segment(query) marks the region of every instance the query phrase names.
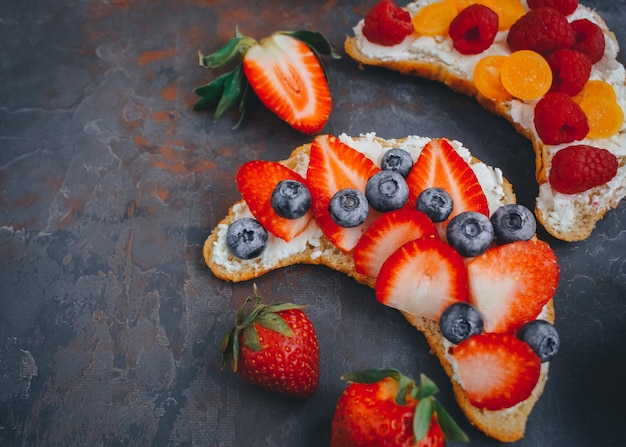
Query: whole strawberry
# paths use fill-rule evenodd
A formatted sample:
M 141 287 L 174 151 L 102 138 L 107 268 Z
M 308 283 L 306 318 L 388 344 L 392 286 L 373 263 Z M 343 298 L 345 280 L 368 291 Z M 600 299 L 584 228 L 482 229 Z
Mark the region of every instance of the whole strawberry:
M 288 396 L 300 398 L 309 398 L 316 392 L 319 382 L 319 346 L 313 324 L 302 310 L 304 306 L 287 303 L 261 304 L 261 298 L 255 284 L 253 296 L 248 297 L 237 314 L 235 327 L 230 330 L 222 342 L 223 366 L 230 359 L 233 370 L 246 380 L 263 388 Z M 255 302 L 249 314 L 244 310 L 249 302 Z
M 342 378 L 350 383 L 339 399 L 332 422 L 331 447 L 344 447 L 405 446 L 432 447 L 443 446 L 446 439 L 459 442 L 467 442 L 468 438 L 433 395 L 439 391 L 434 383 L 422 374 L 419 386 L 411 379 L 394 369 L 370 369 L 346 374 Z

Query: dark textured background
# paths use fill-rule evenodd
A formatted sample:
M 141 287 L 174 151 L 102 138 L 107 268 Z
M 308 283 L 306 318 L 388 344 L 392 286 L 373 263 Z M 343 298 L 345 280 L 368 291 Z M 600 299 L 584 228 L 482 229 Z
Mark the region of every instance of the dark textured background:
M 416 377 L 423 371 L 441 386 L 440 398 L 471 436 L 473 446 L 497 445 L 469 425 L 454 401 L 448 380 L 422 337 L 397 312 L 376 303 L 373 291 L 338 273 L 322 267 L 298 266 L 278 270 L 255 281 L 265 296 L 307 304 L 321 345 L 322 380 L 318 395 L 305 402 L 288 400 L 255 388 L 219 368 L 219 344 L 242 300 L 252 291 L 252 282 L 232 285 L 214 278 L 201 259 L 201 247 L 206 236 L 238 198 L 234 178 L 238 166 L 250 159 L 280 160 L 311 137 L 295 132 L 255 101 L 241 128 L 232 131 L 237 116 L 229 114 L 215 125 L 209 113 L 192 113 L 193 89 L 215 76 L 197 65 L 197 51 L 213 52 L 231 37 L 237 23 L 242 32 L 259 39 L 277 29 L 311 29 L 323 32 L 342 50 L 343 39 L 375 1 L 318 2 L 297 0 L 235 3 L 231 1 L 29 0 L 0 3 L 0 361 L 0 444 L 8 446 L 115 446 L 119 445 L 250 446 L 327 446 L 334 406 L 345 385 L 339 378 L 344 372 L 365 367 L 394 366 Z M 518 446 L 622 446 L 626 444 L 626 338 L 626 206 L 608 214 L 588 240 L 576 243 L 559 242 L 539 231 L 559 255 L 563 276 L 555 300 L 562 350 L 552 363 L 549 383 L 528 422 L 526 438 Z M 442 85 L 373 68 L 362 70 L 346 55 L 339 61 L 327 61 L 335 107 L 324 133 L 376 131 L 382 137 L 402 137 L 410 134 L 461 139 L 483 161 L 499 167 L 514 185 L 520 202 L 532 208 L 536 192 L 532 147 L 504 121 L 483 111 L 473 100 L 449 91 Z M 599 10 L 626 49 L 626 14 L 625 1 L 587 1 Z

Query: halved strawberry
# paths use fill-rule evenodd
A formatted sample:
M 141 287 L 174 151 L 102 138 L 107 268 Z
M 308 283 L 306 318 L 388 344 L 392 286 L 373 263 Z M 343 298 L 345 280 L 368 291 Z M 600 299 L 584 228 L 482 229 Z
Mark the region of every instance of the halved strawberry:
M 490 410 L 499 410 L 510 407 L 528 398 L 537 384 L 540 375 L 541 363 L 539 358 L 528 344 L 509 334 L 484 333 L 472 336 L 458 344 L 453 351 L 453 355 L 456 360 L 461 384 L 473 406 Z
M 380 270 L 376 284 L 376 297 L 378 301 L 389 306 L 414 315 L 423 316 L 438 321 L 443 310 L 451 304 L 458 301 L 467 301 L 467 271 L 462 257 L 448 245 L 437 238 L 426 237 L 411 241 L 403 245 L 387 258 Z
M 331 96 L 324 71 L 312 50 L 302 41 L 285 34 L 273 34 L 248 50 L 243 59 L 244 72 L 252 88 L 261 101 L 273 112 L 297 130 L 311 135 L 320 131 L 326 123 L 331 111 L 332 103 Z
M 325 236 L 336 246 L 347 253 L 352 250 L 363 233 L 378 214 L 371 209 L 368 218 L 363 224 L 353 228 L 341 227 L 334 222 L 328 210 L 329 204 L 332 197 L 337 191 L 347 188 L 354 188 L 364 193 L 367 179 L 380 170 L 371 160 L 361 153 L 341 142 L 337 137 L 330 135 L 318 135 L 312 142 L 307 173 L 307 181 L 312 197 L 312 206 L 316 220 Z
M 426 144 L 407 178 L 407 183 L 409 187 L 409 197 L 406 207 L 415 208 L 418 195 L 425 189 L 431 187 L 441 188 L 448 192 L 453 201 L 453 208 L 452 212 L 447 220 L 437 225 L 443 238 L 447 224 L 452 217 L 464 211 L 475 211 L 489 216 L 488 202 L 474 172 L 469 165 L 456 151 L 447 139 L 435 139 Z
M 528 240 L 505 244 L 491 248 L 484 253 L 472 259 L 467 265 L 469 280 L 469 301 L 479 309 L 484 319 L 484 331 L 491 332 L 513 333 L 525 323 L 536 318 L 544 306 L 553 296 L 557 288 L 560 272 L 556 256 L 548 244 L 539 240 Z
M 404 208 L 382 214 L 364 233 L 355 247 L 353 254 L 356 272 L 375 278 L 377 277 L 383 263 L 395 250 L 409 241 L 422 237 L 438 237 L 437 229 L 425 213 L 414 209 Z
M 236 177 L 238 188 L 243 198 L 253 215 L 264 228 L 276 236 L 288 242 L 304 231 L 313 217 L 313 213 L 311 209 L 303 216 L 296 219 L 289 219 L 282 217 L 272 208 L 271 199 L 274 189 L 281 180 L 294 180 L 306 184 L 306 180 L 302 176 L 283 165 L 277 162 L 254 160 L 243 164 L 238 171 Z

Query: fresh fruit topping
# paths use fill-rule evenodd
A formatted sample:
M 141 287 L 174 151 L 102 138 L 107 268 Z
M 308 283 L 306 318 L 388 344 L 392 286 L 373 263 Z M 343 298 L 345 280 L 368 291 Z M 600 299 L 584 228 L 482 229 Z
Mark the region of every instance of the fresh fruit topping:
M 381 170 L 368 179 L 366 186 L 365 194 L 371 207 L 380 212 L 386 212 L 398 209 L 404 206 L 408 198 L 409 190 L 405 178 L 398 172 L 387 170 Z
M 243 118 L 249 86 L 263 103 L 274 113 L 298 131 L 310 134 L 318 133 L 325 125 L 331 112 L 332 100 L 325 73 L 318 55 L 330 55 L 338 59 L 330 44 L 322 34 L 305 30 L 289 32 L 277 32 L 259 42 L 250 37 L 242 35 L 236 29 L 236 35 L 221 49 L 209 55 L 199 54 L 200 65 L 206 68 L 220 68 L 236 61 L 235 68 L 194 91 L 200 98 L 194 105 L 194 111 L 216 107 L 215 120 L 219 119 L 228 109 L 238 106 L 240 113 L 240 118 L 237 127 Z
M 454 205 L 451 217 L 464 211 L 476 211 L 489 216 L 488 202 L 474 172 L 466 161 L 458 154 L 450 143 L 444 139 L 434 139 L 425 145 L 407 179 L 407 183 L 409 187 L 409 201 L 407 202 L 409 207 L 416 208 L 417 198 L 422 191 L 433 186 L 447 191 L 452 199 Z M 442 225 L 444 237 L 447 220 Z
M 553 145 L 568 143 L 585 138 L 589 131 L 589 125 L 586 117 L 580 106 L 573 101 L 571 97 L 564 93 L 557 92 L 555 93 L 548 93 L 536 103 L 534 111 L 534 124 L 538 135 L 544 144 Z
M 494 229 L 495 240 L 500 244 L 513 242 L 519 240 L 528 240 L 532 238 L 536 231 L 536 221 L 532 212 L 527 208 L 520 204 L 507 204 L 497 209 L 492 215 L 490 219 Z
M 235 325 L 223 339 L 221 348 L 223 354 L 222 369 L 230 359 L 232 369 L 244 379 L 265 389 L 292 397 L 301 398 L 308 398 L 314 395 L 318 387 L 320 374 L 319 347 L 316 332 L 311 322 L 300 306 L 290 303 L 263 304 L 255 284 L 254 295 L 247 298 L 237 314 Z M 253 303 L 250 312 L 246 312 L 247 303 Z
M 363 225 L 351 229 L 342 227 L 336 224 L 330 215 L 328 208 L 332 197 L 339 190 L 349 188 L 355 189 L 364 193 L 368 179 L 380 170 L 371 160 L 361 153 L 343 143 L 336 137 L 329 135 L 321 135 L 314 138 L 311 146 L 309 162 L 307 173 L 307 183 L 313 199 L 313 209 L 316 220 L 322 231 L 332 244 L 346 252 L 351 251 L 367 227 L 367 222 Z M 370 212 L 371 220 L 375 219 L 375 213 Z
M 377 44 L 387 46 L 393 46 L 403 41 L 406 36 L 410 35 L 413 31 L 410 14 L 406 11 L 398 6 L 393 0 L 380 0 L 370 11 L 365 18 L 362 33 L 371 42 Z
M 445 309 L 440 318 L 439 323 L 439 327 L 442 334 L 446 339 L 452 343 L 457 344 L 473 335 L 482 333 L 483 329 L 483 319 L 478 310 L 473 306 L 466 302 L 456 302 Z
M 432 221 L 436 223 L 444 221 L 450 216 L 453 208 L 453 201 L 449 194 L 443 189 L 434 187 L 425 189 L 418 195 L 416 209 L 426 214 Z
M 453 355 L 457 363 L 460 381 L 471 404 L 478 408 L 495 411 L 511 407 L 529 397 L 539 380 L 541 368 L 541 361 L 528 344 L 509 334 L 484 333 L 472 336 L 462 342 L 454 348 Z
M 535 319 L 545 305 L 553 296 L 557 287 L 560 272 L 556 256 L 547 243 L 535 239 L 526 241 L 518 241 L 493 247 L 470 261 L 467 266 L 469 281 L 469 302 L 478 308 L 484 318 L 484 328 L 486 332 L 513 333 L 528 321 Z
M 381 169 L 399 172 L 403 177 L 407 177 L 414 163 L 412 157 L 407 150 L 400 148 L 392 148 L 385 152 L 381 160 Z
M 382 214 L 371 224 L 355 246 L 353 254 L 356 272 L 374 278 L 378 276 L 381 267 L 385 260 L 397 249 L 411 240 L 423 237 L 438 237 L 438 232 L 431 220 L 423 213 L 414 209 L 404 208 Z
M 541 97 L 549 91 L 552 83 L 552 72 L 550 66 L 543 56 L 536 52 L 531 50 L 520 50 L 514 52 L 503 61 L 500 71 L 501 73 L 501 81 L 506 91 L 515 97 L 524 100 L 533 100 Z
M 273 206 L 274 198 L 274 192 L 280 182 L 285 180 L 297 182 L 303 186 L 302 190 L 306 191 L 304 178 L 297 173 L 278 162 L 255 160 L 243 164 L 237 172 L 236 179 L 239 191 L 254 217 L 268 231 L 277 237 L 289 241 L 304 231 L 313 217 L 312 211 L 306 211 L 300 218 L 293 218 L 281 215 Z
M 533 320 L 521 327 L 517 334 L 519 339 L 528 343 L 540 359 L 542 363 L 551 360 L 558 352 L 560 341 L 558 333 L 553 325 L 547 321 L 543 320 Z
M 553 157 L 549 177 L 549 181 L 553 188 L 559 192 L 566 194 L 575 194 L 603 184 L 614 178 L 617 172 L 618 161 L 615 155 L 605 149 L 586 145 L 572 145 L 558 151 Z
M 429 4 L 419 9 L 411 19 L 414 29 L 418 34 L 428 36 L 439 36 L 448 34 L 450 24 L 457 15 L 457 10 L 455 5 L 449 1 L 441 1 Z
M 498 101 L 507 101 L 512 99 L 512 95 L 507 91 L 502 83 L 501 76 L 501 69 L 503 64 L 507 57 L 503 55 L 495 55 L 485 57 L 478 61 L 474 68 L 473 79 L 475 87 L 481 94 L 490 99 Z
M 454 302 L 467 300 L 467 271 L 462 257 L 447 244 L 436 238 L 429 237 L 413 240 L 403 245 L 392 254 L 382 265 L 376 283 L 376 297 L 378 301 L 386 305 L 409 313 L 438 321 L 440 316 L 444 309 Z
M 507 42 L 512 52 L 523 50 L 533 50 L 545 56 L 546 55 L 561 48 L 570 48 L 574 42 L 575 35 L 573 30 L 566 17 L 554 9 L 546 7 L 531 9 L 515 23 L 510 28 L 507 38 Z
M 478 54 L 490 47 L 494 40 L 499 28 L 498 20 L 498 16 L 492 9 L 480 4 L 472 4 L 459 13 L 451 22 L 449 28 L 449 35 L 452 40 L 454 48 L 462 54 Z
M 353 228 L 365 223 L 369 213 L 369 205 L 366 196 L 358 190 L 350 188 L 340 190 L 334 194 L 329 203 L 329 212 L 335 223 L 341 227 L 348 228 Z
M 498 15 L 499 23 L 499 31 L 503 31 L 507 30 L 521 17 L 526 13 L 523 5 L 520 0 L 472 0 L 473 2 L 482 4 L 490 8 Z
M 586 99 L 596 97 L 600 98 L 604 101 L 609 102 L 616 101 L 616 96 L 615 91 L 612 85 L 605 81 L 599 80 L 589 80 L 578 94 L 573 97 L 573 100 L 579 104 Z
M 280 216 L 289 219 L 297 219 L 303 216 L 309 211 L 311 204 L 311 196 L 307 187 L 301 182 L 293 180 L 282 180 L 276 186 L 271 195 L 271 204 L 273 209 Z
M 588 97 L 582 100 L 578 103 L 581 109 L 586 116 L 589 127 L 587 138 L 609 138 L 621 130 L 624 120 L 624 112 L 621 106 L 614 100 L 609 100 L 596 96 L 594 97 Z
M 247 260 L 257 257 L 263 253 L 267 245 L 268 239 L 268 232 L 258 221 L 252 218 L 241 218 L 232 222 L 227 229 L 226 238 L 226 243 L 229 250 L 233 255 L 241 259 Z
M 529 0 L 527 1 L 529 9 L 534 9 L 544 7 L 548 7 L 556 9 L 560 13 L 567 16 L 573 13 L 577 9 L 578 5 L 578 0 Z
M 589 58 L 593 65 L 603 57 L 605 48 L 605 38 L 602 29 L 596 24 L 587 19 L 581 19 L 570 22 L 575 34 L 575 40 L 571 48 L 584 54 Z
M 491 222 L 488 217 L 481 213 L 469 211 L 460 213 L 450 220 L 446 233 L 448 244 L 456 250 L 462 257 L 473 257 L 485 252 L 489 247 L 494 237 L 494 230 Z
M 572 96 L 576 95 L 581 91 L 588 80 L 591 72 L 592 64 L 587 56 L 577 51 L 568 49 L 561 49 L 545 57 L 551 68 L 553 76 L 552 85 L 550 91 L 555 92 L 562 92 Z
M 376 370 L 376 369 L 346 373 L 341 379 L 348 381 L 348 385 L 338 400 L 332 423 L 330 447 L 361 447 L 382 446 L 397 447 L 404 446 L 427 447 L 443 447 L 446 440 L 466 443 L 470 440 L 434 396 L 438 391 L 437 387 L 426 375 L 421 374 L 419 386 L 410 378 L 393 369 Z

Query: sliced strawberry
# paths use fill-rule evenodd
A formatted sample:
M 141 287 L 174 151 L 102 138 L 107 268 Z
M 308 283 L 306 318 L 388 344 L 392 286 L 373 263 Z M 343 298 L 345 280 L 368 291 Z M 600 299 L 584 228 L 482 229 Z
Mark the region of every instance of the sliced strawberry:
M 528 240 L 505 244 L 491 248 L 484 253 L 472 259 L 467 265 L 469 280 L 469 301 L 479 309 L 484 319 L 484 331 L 491 332 L 513 333 L 525 323 L 536 318 L 544 306 L 553 296 L 557 288 L 560 272 L 556 256 L 548 244 L 538 240 Z
M 488 202 L 474 172 L 469 165 L 456 151 L 446 139 L 435 139 L 426 144 L 407 178 L 409 189 L 409 197 L 406 207 L 415 208 L 418 195 L 425 189 L 431 187 L 441 188 L 448 192 L 453 201 L 453 210 L 448 219 L 438 225 L 442 238 L 445 234 L 445 229 L 450 219 L 463 211 L 476 211 L 489 216 Z
M 453 355 L 457 363 L 461 384 L 473 406 L 490 410 L 499 410 L 510 407 L 528 398 L 537 384 L 540 375 L 541 361 L 528 344 L 509 334 L 485 333 L 474 335 L 463 341 L 454 348 Z
M 347 188 L 354 188 L 364 193 L 367 179 L 380 170 L 371 160 L 361 153 L 343 143 L 336 136 L 326 135 L 320 135 L 314 139 L 311 146 L 309 164 L 307 172 L 307 181 L 312 197 L 312 205 L 316 220 L 326 237 L 336 246 L 347 253 L 352 250 L 363 233 L 375 218 L 377 214 L 371 209 L 367 220 L 362 224 L 353 228 L 344 228 L 336 224 L 329 213 L 328 208 L 331 198 L 337 191 Z
M 255 160 L 243 164 L 237 173 L 236 179 L 240 193 L 253 215 L 264 228 L 279 238 L 289 241 L 304 231 L 313 217 L 313 213 L 311 209 L 303 216 L 296 219 L 289 219 L 279 216 L 271 206 L 271 197 L 274 189 L 281 180 L 294 180 L 306 184 L 306 180 L 296 172 L 277 162 Z
M 259 99 L 273 112 L 297 130 L 311 135 L 320 131 L 326 123 L 331 111 L 332 103 L 331 96 L 323 68 L 313 51 L 301 40 L 284 34 L 273 34 L 248 50 L 244 57 L 243 66 L 246 77 Z
M 423 316 L 438 321 L 440 316 L 444 309 L 454 302 L 467 300 L 467 271 L 462 257 L 448 245 L 437 238 L 427 237 L 408 242 L 395 251 L 383 264 L 376 282 L 376 297 L 378 301 L 389 306 L 414 315 Z
M 395 250 L 409 241 L 422 237 L 438 237 L 437 229 L 425 213 L 414 209 L 404 208 L 382 214 L 366 231 L 353 250 L 356 272 L 372 277 L 377 277 L 383 263 Z

